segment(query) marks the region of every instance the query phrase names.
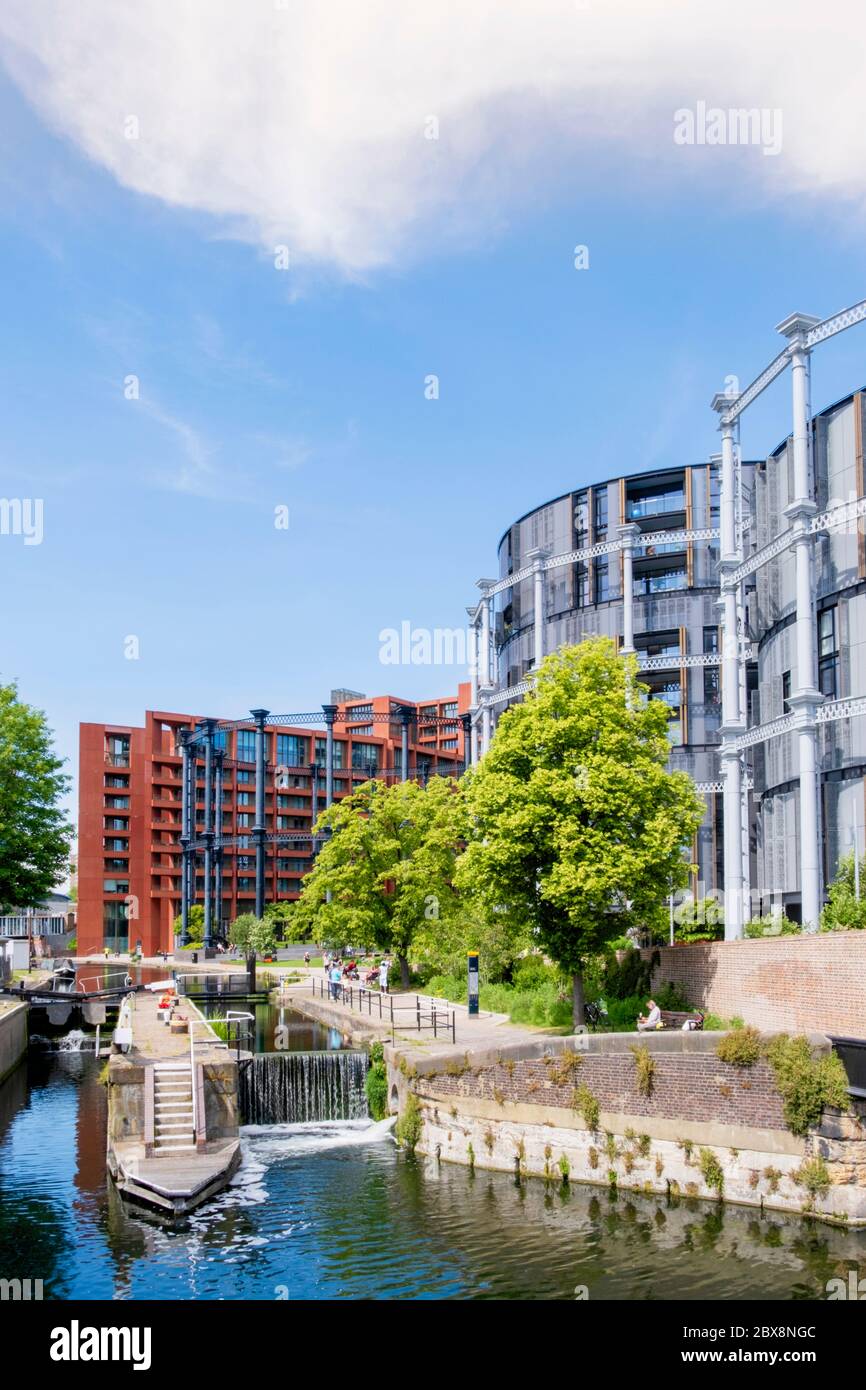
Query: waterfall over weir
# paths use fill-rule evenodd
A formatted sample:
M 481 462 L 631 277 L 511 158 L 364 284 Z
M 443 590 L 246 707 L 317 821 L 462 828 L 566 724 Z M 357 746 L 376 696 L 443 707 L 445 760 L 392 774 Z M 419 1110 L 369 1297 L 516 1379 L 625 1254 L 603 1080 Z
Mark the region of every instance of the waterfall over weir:
M 257 1055 L 241 1065 L 239 1082 L 242 1123 L 255 1125 L 363 1118 L 368 1115 L 365 1088 L 368 1059 L 366 1052 L 347 1050 L 307 1052 L 276 1052 Z

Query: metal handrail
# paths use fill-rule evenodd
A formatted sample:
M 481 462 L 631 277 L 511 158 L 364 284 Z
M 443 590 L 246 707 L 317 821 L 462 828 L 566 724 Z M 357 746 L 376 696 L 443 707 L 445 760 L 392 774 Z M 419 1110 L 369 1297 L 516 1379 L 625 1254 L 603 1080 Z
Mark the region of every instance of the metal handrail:
M 327 985 L 327 998 L 341 1002 L 353 1010 L 357 1006 L 358 1010 L 363 1013 L 366 998 L 368 1016 L 372 1016 L 374 999 L 379 998 L 379 1019 L 385 1019 L 384 998 L 388 1001 L 387 1013 L 391 1023 L 392 1039 L 397 1022 L 394 1014 L 407 1013 L 415 1015 L 417 1031 L 421 1033 L 422 1027 L 431 1027 L 436 1039 L 441 1028 L 444 1033 L 450 1032 L 452 1042 L 456 1043 L 456 1010 L 440 1007 L 433 1003 L 422 1003 L 422 996 L 416 995 L 414 1004 L 395 1004 L 395 996 L 383 994 L 379 991 L 373 991 L 363 986 L 355 986 L 313 978 L 311 983 L 314 996 L 318 992 L 320 997 L 325 998 Z M 336 995 L 331 992 L 335 989 L 340 992 Z
M 122 976 L 124 980 L 124 984 L 128 987 L 132 986 L 133 982 L 131 975 L 128 971 L 109 971 L 107 976 L 101 976 L 97 974 L 87 977 L 82 977 L 77 981 L 76 986 L 77 991 L 82 992 L 88 992 L 85 987 L 87 980 L 92 980 L 98 984 L 105 979 Z

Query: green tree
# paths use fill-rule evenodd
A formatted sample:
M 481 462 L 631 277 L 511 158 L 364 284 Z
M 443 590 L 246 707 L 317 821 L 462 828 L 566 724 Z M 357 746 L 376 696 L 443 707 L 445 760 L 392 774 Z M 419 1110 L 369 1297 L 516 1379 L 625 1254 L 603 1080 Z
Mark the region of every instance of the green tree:
M 861 859 L 859 866 L 860 895 L 858 900 L 855 875 L 854 851 L 840 858 L 835 879 L 829 888 L 828 901 L 821 915 L 821 931 L 834 931 L 858 929 L 866 929 L 866 859 Z
M 420 924 L 445 918 L 454 910 L 457 900 L 453 884 L 454 866 L 466 834 L 463 799 L 457 784 L 448 779 L 434 778 L 424 787 L 411 780 L 391 785 L 373 780 L 322 813 L 317 821 L 317 835 L 331 832 L 303 886 L 295 920 L 318 939 L 374 944 L 379 950 L 393 953 L 399 963 L 403 988 L 410 984 L 408 953 Z
M 19 700 L 16 684 L 0 685 L 0 908 L 32 907 L 42 901 L 68 869 L 72 829 L 58 803 L 69 787 L 69 778 L 60 771 L 64 761 L 54 756 L 51 733 L 43 713 Z
M 712 893 L 701 899 L 696 899 L 690 895 L 675 908 L 675 938 L 687 944 L 720 939 L 724 936 L 724 912 L 723 905 Z
M 251 948 L 252 934 L 258 923 L 258 918 L 252 913 L 239 914 L 231 923 L 228 932 L 229 942 L 245 953 Z
M 253 917 L 253 923 L 250 929 L 250 937 L 249 942 L 251 950 L 261 955 L 268 955 L 275 952 L 277 941 L 273 918 L 264 917 L 260 919 Z
M 635 657 L 620 657 L 609 638 L 593 638 L 575 647 L 563 648 L 545 659 L 526 701 L 505 711 L 482 763 L 465 778 L 473 836 L 458 869 L 457 882 L 517 922 L 532 921 L 537 944 L 572 977 L 574 1025 L 584 1023 L 583 971 L 588 960 L 629 925 L 656 926 L 662 918 L 668 893 L 687 882 L 689 869 L 683 855 L 701 821 L 704 809 L 688 775 L 667 771 L 669 713 L 663 702 L 645 699 L 646 688 L 639 684 Z
M 192 904 L 188 910 L 188 945 L 200 947 L 204 941 L 204 907 L 199 904 Z M 179 913 L 174 920 L 173 927 L 174 934 L 178 936 L 182 934 L 182 917 Z
M 298 939 L 306 939 L 303 935 L 299 936 L 295 921 L 296 917 L 295 908 L 296 904 L 292 901 L 282 901 L 265 905 L 264 918 L 271 924 L 278 941 L 289 942 Z

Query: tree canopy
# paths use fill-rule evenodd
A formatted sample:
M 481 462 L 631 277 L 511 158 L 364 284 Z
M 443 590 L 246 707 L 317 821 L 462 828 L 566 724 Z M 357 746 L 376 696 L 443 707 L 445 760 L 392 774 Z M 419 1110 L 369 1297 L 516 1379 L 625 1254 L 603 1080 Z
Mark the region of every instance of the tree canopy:
M 20 701 L 15 683 L 0 685 L 0 908 L 37 906 L 68 871 L 72 829 L 58 803 L 69 787 L 69 778 L 61 771 L 64 762 L 54 755 L 51 732 L 42 712 Z
M 636 658 L 619 656 L 611 639 L 594 638 L 546 657 L 525 700 L 503 713 L 487 754 L 464 780 L 472 837 L 458 869 L 457 881 L 503 918 L 532 923 L 537 944 L 573 978 L 575 1024 L 583 1022 L 582 973 L 586 960 L 631 925 L 654 926 L 658 921 L 669 892 L 687 883 L 689 867 L 684 855 L 703 816 L 703 806 L 687 773 L 669 772 L 668 710 L 663 702 L 650 700 L 639 681 Z
M 446 917 L 455 910 L 454 867 L 466 833 L 463 800 L 455 781 L 433 777 L 425 787 L 411 781 L 388 785 L 372 780 L 320 814 L 315 833 L 328 836 L 310 874 L 306 876 L 294 919 L 296 926 L 311 930 L 316 938 L 375 945 L 380 950 L 394 953 L 399 963 L 403 985 L 409 984 L 408 954 L 416 931 L 423 922 Z

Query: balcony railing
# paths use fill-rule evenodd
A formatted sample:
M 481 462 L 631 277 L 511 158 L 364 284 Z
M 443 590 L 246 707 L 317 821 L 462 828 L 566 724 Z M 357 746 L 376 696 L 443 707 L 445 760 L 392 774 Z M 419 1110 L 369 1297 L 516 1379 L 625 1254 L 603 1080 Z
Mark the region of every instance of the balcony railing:
M 106 751 L 105 756 L 105 762 L 110 766 L 128 768 L 130 764 L 129 754 L 118 753 L 114 753 Z
M 628 516 L 630 520 L 683 511 L 685 510 L 685 496 L 683 492 L 670 493 L 628 501 L 627 506 Z
M 686 571 L 677 571 L 672 573 L 665 573 L 653 575 L 645 575 L 634 579 L 633 586 L 634 597 L 638 598 L 660 593 L 684 589 L 688 588 L 688 576 Z

